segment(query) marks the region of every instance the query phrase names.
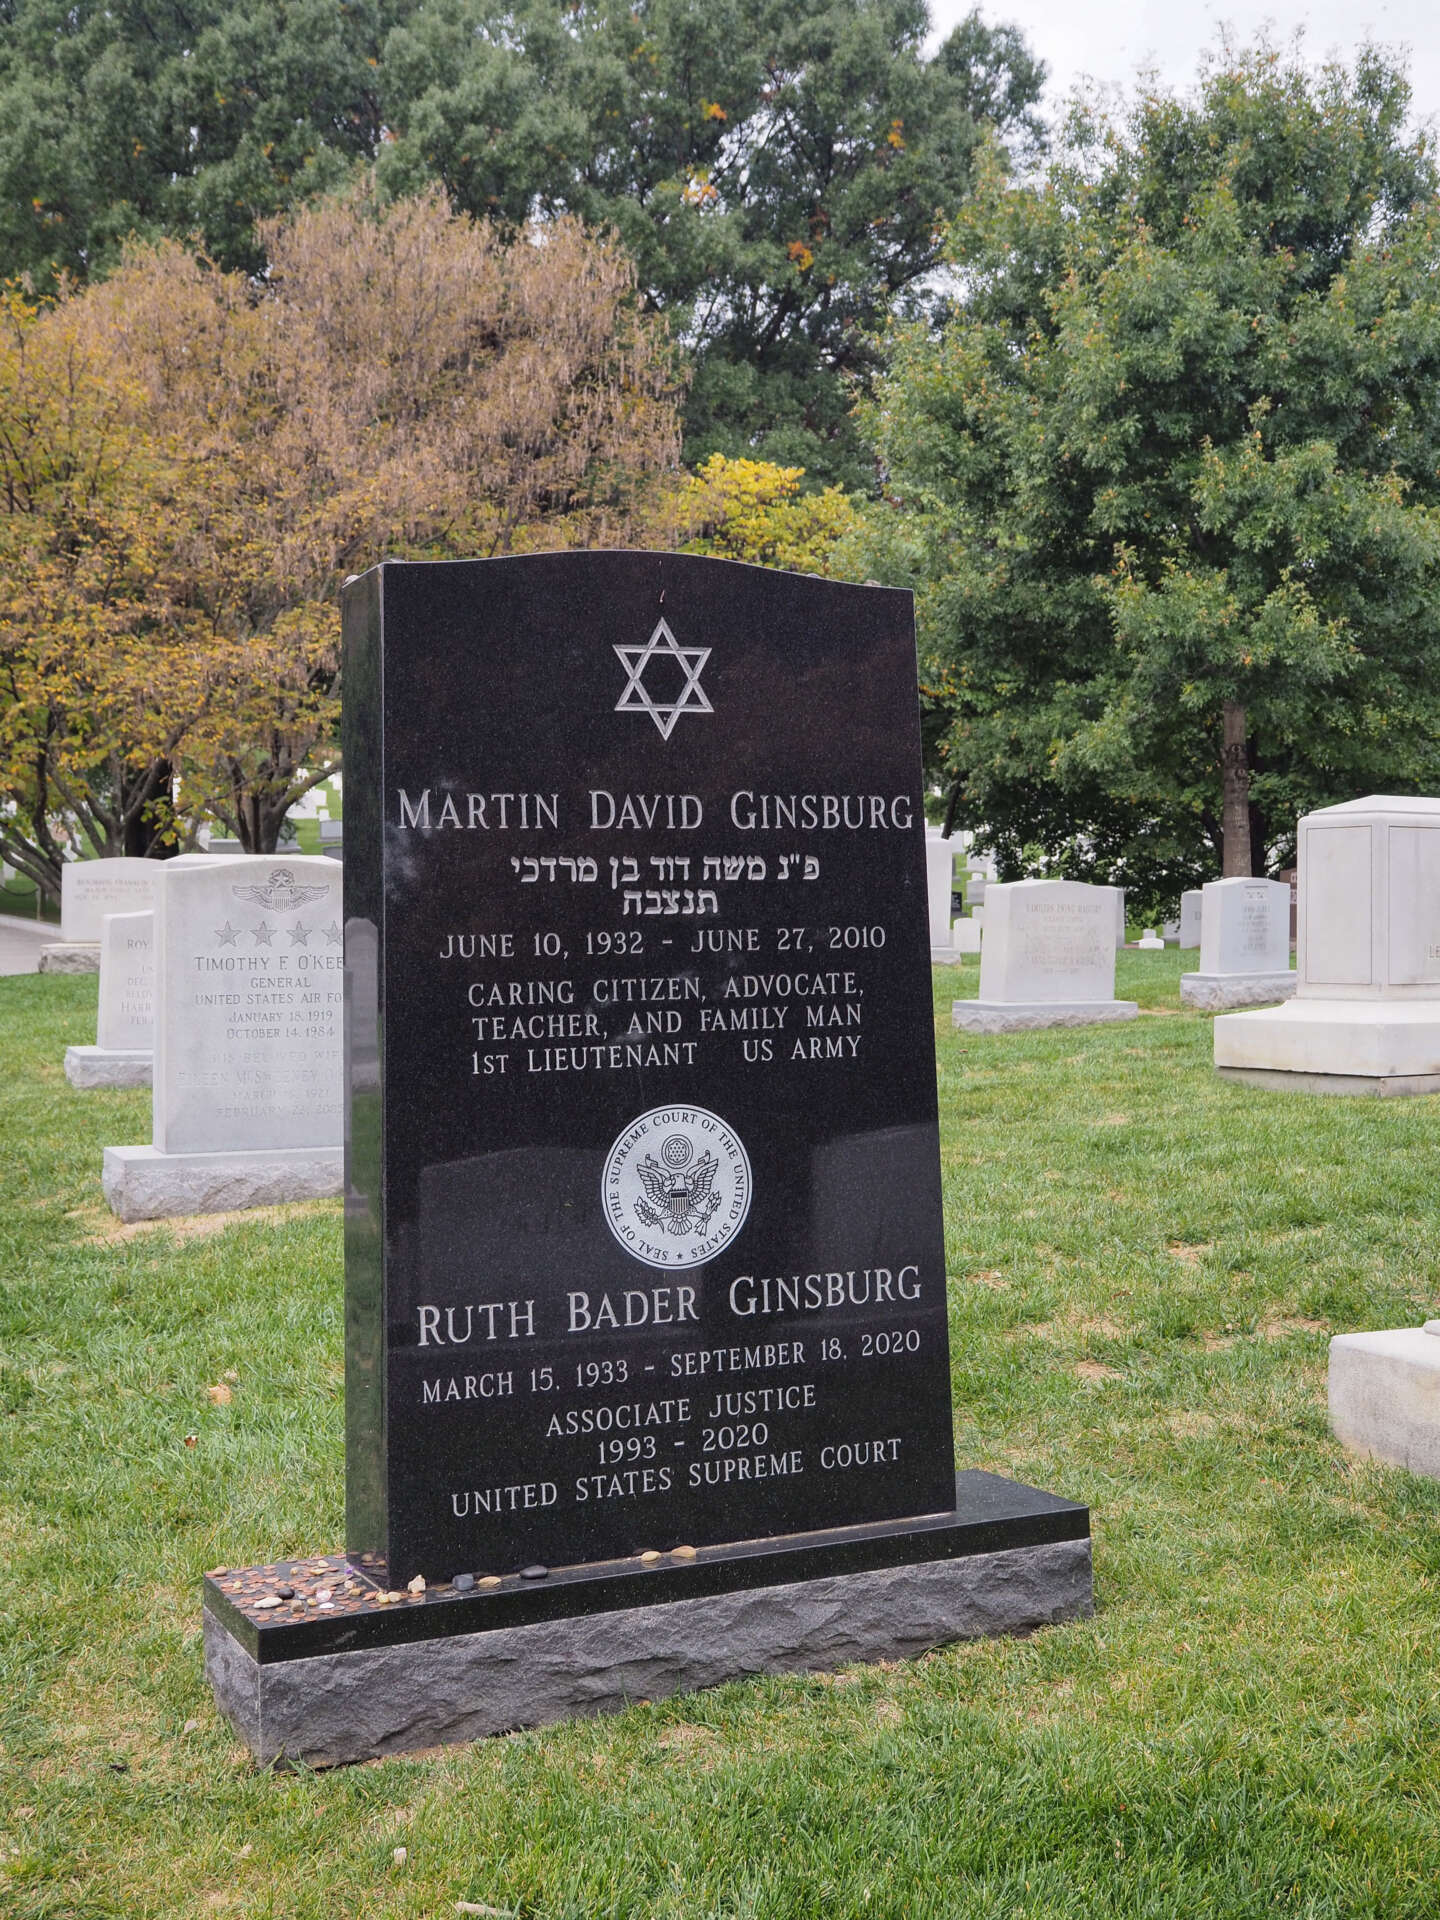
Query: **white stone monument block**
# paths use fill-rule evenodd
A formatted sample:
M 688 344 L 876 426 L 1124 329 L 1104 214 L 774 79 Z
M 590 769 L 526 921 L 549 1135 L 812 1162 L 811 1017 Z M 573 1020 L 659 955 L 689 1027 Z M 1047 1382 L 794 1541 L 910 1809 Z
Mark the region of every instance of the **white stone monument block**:
M 1215 1022 L 1215 1063 L 1220 1072 L 1258 1084 L 1320 1092 L 1392 1095 L 1440 1091 L 1440 798 L 1373 796 L 1313 812 L 1298 823 L 1298 985 L 1293 1001 L 1275 1009 L 1223 1016 Z
M 150 1086 L 152 1081 L 154 973 L 153 912 L 107 915 L 103 924 L 96 1045 L 69 1047 L 65 1057 L 65 1072 L 70 1083 L 78 1088 Z
M 1205 884 L 1199 971 L 1181 976 L 1181 1002 L 1205 1010 L 1267 1005 L 1286 999 L 1296 991 L 1298 978 L 1289 965 L 1289 886 L 1284 882 L 1248 877 L 1233 877 Z
M 1138 1006 L 1114 999 L 1116 889 L 1069 881 L 1030 880 L 992 885 L 987 888 L 979 999 L 952 1003 L 953 1025 L 965 1031 L 998 1032 L 1027 1028 L 1079 1025 L 1135 1018 Z
M 1394 1329 L 1337 1336 L 1331 1341 L 1329 1364 L 1329 1407 L 1331 1427 L 1338 1439 L 1351 1451 L 1433 1478 L 1440 1478 L 1440 1321 L 1431 1320 L 1421 1329 Z
M 343 946 L 342 866 L 328 857 L 240 856 L 166 872 L 157 892 L 155 915 L 156 1003 L 152 1146 L 106 1149 L 104 1182 L 107 1200 L 126 1219 L 258 1204 L 340 1191 L 342 1130 Z

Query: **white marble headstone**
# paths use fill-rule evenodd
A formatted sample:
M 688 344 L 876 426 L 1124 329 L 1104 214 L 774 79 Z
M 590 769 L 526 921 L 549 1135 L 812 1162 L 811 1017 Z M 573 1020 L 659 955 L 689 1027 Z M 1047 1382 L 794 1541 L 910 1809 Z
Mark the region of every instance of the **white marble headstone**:
M 1203 889 L 1189 889 L 1181 894 L 1178 940 L 1178 944 L 1181 949 L 1199 948 L 1202 940 L 1202 909 Z
M 1299 867 L 1298 998 L 1401 1000 L 1440 999 L 1440 799 L 1371 796 L 1304 815 L 1298 827 Z
M 1203 916 L 1199 973 L 1206 975 L 1282 973 L 1289 969 L 1289 887 L 1285 883 L 1259 878 L 1235 877 L 1207 883 L 1203 890 Z
M 164 862 L 127 857 L 66 862 L 61 871 L 61 941 L 85 945 L 101 943 L 105 915 L 147 911 L 153 906 L 156 875 Z
M 153 911 L 105 915 L 101 944 L 97 1030 L 97 1043 L 100 1048 L 122 1050 L 150 1050 L 154 1042 L 153 1004 L 154 978 Z
M 1054 1002 L 1110 1002 L 1114 999 L 1116 889 L 1070 881 L 1028 880 L 992 885 L 987 889 L 979 998 L 983 1001 Z
M 157 890 L 155 926 L 157 1008 L 154 1079 L 154 1147 L 166 1153 L 322 1147 L 340 1144 L 342 1136 L 343 868 L 331 858 L 280 856 L 236 857 L 177 869 L 171 861 Z
M 955 842 L 953 838 L 943 838 L 940 827 L 926 826 L 927 885 L 930 943 L 932 950 L 948 951 L 952 945 L 952 931 Z

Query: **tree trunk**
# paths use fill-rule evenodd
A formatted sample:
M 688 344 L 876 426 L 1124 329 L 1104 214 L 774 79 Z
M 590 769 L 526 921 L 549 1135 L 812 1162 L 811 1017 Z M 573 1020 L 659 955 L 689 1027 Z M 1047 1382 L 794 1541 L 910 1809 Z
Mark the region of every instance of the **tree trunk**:
M 152 810 L 157 799 L 168 800 L 173 786 L 173 769 L 169 760 L 158 761 L 139 771 L 127 767 L 124 771 L 124 792 L 121 799 L 123 821 L 120 851 L 127 857 L 150 857 L 168 824 L 168 808 L 159 816 Z M 133 803 L 136 794 L 143 795 L 144 803 L 136 808 Z
M 1223 877 L 1249 877 L 1253 872 L 1249 793 L 1250 777 L 1247 742 L 1247 716 L 1245 707 L 1228 699 L 1223 705 L 1222 789 Z

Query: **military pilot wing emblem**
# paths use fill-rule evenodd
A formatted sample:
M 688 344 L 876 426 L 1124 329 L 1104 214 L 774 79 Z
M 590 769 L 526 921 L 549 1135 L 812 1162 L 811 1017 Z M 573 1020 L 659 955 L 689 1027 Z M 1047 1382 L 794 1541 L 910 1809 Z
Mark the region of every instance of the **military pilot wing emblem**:
M 266 884 L 259 886 L 234 886 L 231 891 L 237 898 L 256 902 L 264 909 L 279 913 L 292 911 L 327 894 L 329 889 L 323 886 L 296 885 L 293 869 L 284 866 L 273 869 Z

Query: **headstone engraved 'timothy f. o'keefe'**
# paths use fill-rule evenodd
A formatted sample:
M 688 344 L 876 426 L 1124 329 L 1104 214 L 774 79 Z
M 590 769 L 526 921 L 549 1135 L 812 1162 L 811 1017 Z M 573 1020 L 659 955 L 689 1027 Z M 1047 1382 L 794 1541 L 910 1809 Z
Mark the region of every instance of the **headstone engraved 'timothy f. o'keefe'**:
M 348 1549 L 386 1564 L 391 1582 L 559 1565 L 947 1511 L 954 1503 L 925 860 L 910 598 L 690 557 L 590 553 L 444 565 L 385 565 L 346 591 L 346 899 L 352 1051 L 347 1182 Z
M 318 857 L 241 857 L 168 873 L 158 895 L 156 917 L 156 991 L 163 1014 L 156 1024 L 153 1145 L 167 1153 L 313 1148 L 339 1142 L 342 1127 L 340 1070 L 343 1008 L 343 951 L 341 876 L 334 863 Z
M 340 869 L 331 859 L 278 856 L 160 863 L 154 915 L 155 1029 L 151 1144 L 106 1147 L 102 1181 L 111 1208 L 126 1220 L 236 1209 L 339 1192 L 341 1173 L 341 1093 L 344 942 Z

